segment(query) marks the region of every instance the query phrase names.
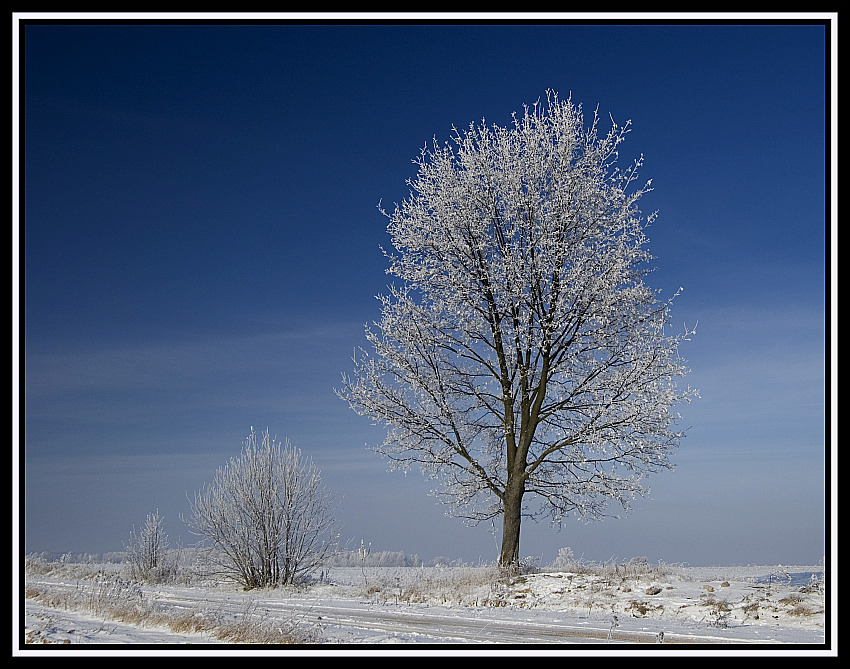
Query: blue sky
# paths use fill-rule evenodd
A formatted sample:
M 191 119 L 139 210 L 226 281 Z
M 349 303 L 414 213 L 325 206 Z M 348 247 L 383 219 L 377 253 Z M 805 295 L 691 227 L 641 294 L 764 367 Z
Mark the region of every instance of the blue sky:
M 652 497 L 638 502 L 630 516 L 587 525 L 572 520 L 560 531 L 528 522 L 523 527 L 521 553 L 551 561 L 563 545 L 590 560 L 635 557 L 692 564 L 815 563 L 826 553 L 829 483 L 829 391 L 830 105 L 828 23 L 778 23 L 578 23 L 542 17 L 539 23 L 411 24 L 397 21 L 229 24 L 29 23 L 20 32 L 20 464 L 21 542 L 25 551 L 120 551 L 131 529 L 159 508 L 172 543 L 192 541 L 179 517 L 192 495 L 238 450 L 252 425 L 289 439 L 317 464 L 338 501 L 343 536 L 385 550 L 476 561 L 496 559 L 499 539 L 488 525 L 470 528 L 443 513 L 421 476 L 387 473 L 387 462 L 365 447 L 382 440 L 381 432 L 333 394 L 367 323 L 380 318 L 376 296 L 389 283 L 380 247 L 390 244 L 378 205 L 402 201 L 421 146 L 473 121 L 502 124 L 550 89 L 634 127 L 620 154 L 626 163 L 642 152 L 655 190 L 643 199 L 643 210 L 660 212 L 648 235 L 658 270 L 650 281 L 665 297 L 684 286 L 672 312 L 674 325 L 699 323 L 696 337 L 682 349 L 702 398 L 681 410 L 688 433 L 674 459 L 677 469 L 651 477 Z

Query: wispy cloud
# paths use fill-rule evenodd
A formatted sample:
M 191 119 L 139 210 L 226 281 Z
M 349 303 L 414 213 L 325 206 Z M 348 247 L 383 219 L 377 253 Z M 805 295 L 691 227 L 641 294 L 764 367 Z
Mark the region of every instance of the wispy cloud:
M 193 432 L 206 435 L 233 420 L 230 430 L 242 432 L 252 424 L 272 416 L 327 413 L 329 405 L 345 411 L 344 405 L 334 397 L 332 388 L 349 361 L 352 334 L 361 332 L 360 325 L 345 323 L 314 323 L 266 333 L 208 337 L 176 342 L 154 342 L 97 349 L 90 347 L 49 351 L 27 350 L 25 361 L 26 381 L 24 399 L 28 453 L 56 449 L 56 438 L 71 439 L 82 449 L 117 446 L 113 440 L 119 435 L 129 443 L 148 439 L 148 448 L 157 448 L 150 442 Z

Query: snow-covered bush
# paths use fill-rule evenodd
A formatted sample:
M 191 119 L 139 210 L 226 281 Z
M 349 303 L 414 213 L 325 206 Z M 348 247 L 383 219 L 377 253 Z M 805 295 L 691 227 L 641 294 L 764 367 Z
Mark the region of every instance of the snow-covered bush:
M 252 428 L 240 455 L 218 470 L 212 483 L 196 494 L 187 525 L 206 542 L 210 564 L 221 574 L 233 578 L 247 589 L 291 584 L 324 562 L 333 552 L 337 537 L 331 506 L 331 495 L 323 486 L 320 473 L 313 463 L 288 443 L 283 445 L 270 437 L 268 430 L 259 435 Z
M 179 551 L 169 551 L 169 544 L 167 535 L 164 529 L 164 520 L 158 510 L 154 513 L 148 514 L 145 524 L 137 534 L 135 528 L 131 531 L 129 543 L 125 546 L 126 552 L 126 558 L 130 568 L 131 575 L 134 579 L 153 583 L 174 580 L 178 569 L 179 557 Z
M 564 571 L 570 571 L 576 562 L 572 549 L 569 547 L 563 547 L 559 550 L 558 555 L 552 563 L 551 567 L 554 569 Z

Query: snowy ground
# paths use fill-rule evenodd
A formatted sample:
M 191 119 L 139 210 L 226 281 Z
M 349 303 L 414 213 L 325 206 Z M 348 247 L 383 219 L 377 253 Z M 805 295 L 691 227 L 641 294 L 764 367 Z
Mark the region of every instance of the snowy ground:
M 690 649 L 821 652 L 835 648 L 828 610 L 831 597 L 821 566 L 772 567 L 686 567 L 642 568 L 610 565 L 604 568 L 526 574 L 506 582 L 497 578 L 492 568 L 470 567 L 330 568 L 305 588 L 246 592 L 227 584 L 141 586 L 104 571 L 94 580 L 91 573 L 40 573 L 27 575 L 18 655 L 57 650 L 56 645 L 93 654 L 133 650 L 173 652 L 178 644 L 184 651 L 230 653 L 235 647 L 228 638 L 251 642 L 280 632 L 300 642 L 283 652 L 410 651 L 468 652 L 523 644 L 523 655 L 533 650 L 557 652 L 567 645 L 574 651 L 601 649 L 684 650 Z M 227 637 L 220 632 L 239 628 L 245 634 Z M 189 625 L 186 621 L 202 619 L 204 625 Z

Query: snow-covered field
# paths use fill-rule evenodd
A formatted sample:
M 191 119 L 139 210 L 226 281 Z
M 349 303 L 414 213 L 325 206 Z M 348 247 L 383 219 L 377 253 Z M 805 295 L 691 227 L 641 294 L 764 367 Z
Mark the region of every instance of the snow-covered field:
M 491 567 L 329 567 L 303 587 L 246 592 L 232 584 L 208 582 L 148 586 L 124 579 L 120 565 L 44 567 L 26 571 L 18 633 L 18 654 L 56 651 L 56 644 L 93 654 L 134 651 L 173 653 L 175 645 L 183 645 L 182 651 L 228 653 L 254 642 L 289 652 L 322 653 L 386 650 L 392 652 L 447 652 L 485 650 L 488 644 L 508 653 L 507 645 L 523 645 L 521 653 L 588 650 L 640 648 L 645 651 L 727 650 L 824 652 L 835 647 L 830 603 L 834 600 L 822 566 L 689 567 L 641 564 L 593 565 L 565 571 L 546 569 L 505 580 Z M 295 646 L 276 646 L 283 642 L 295 642 Z

